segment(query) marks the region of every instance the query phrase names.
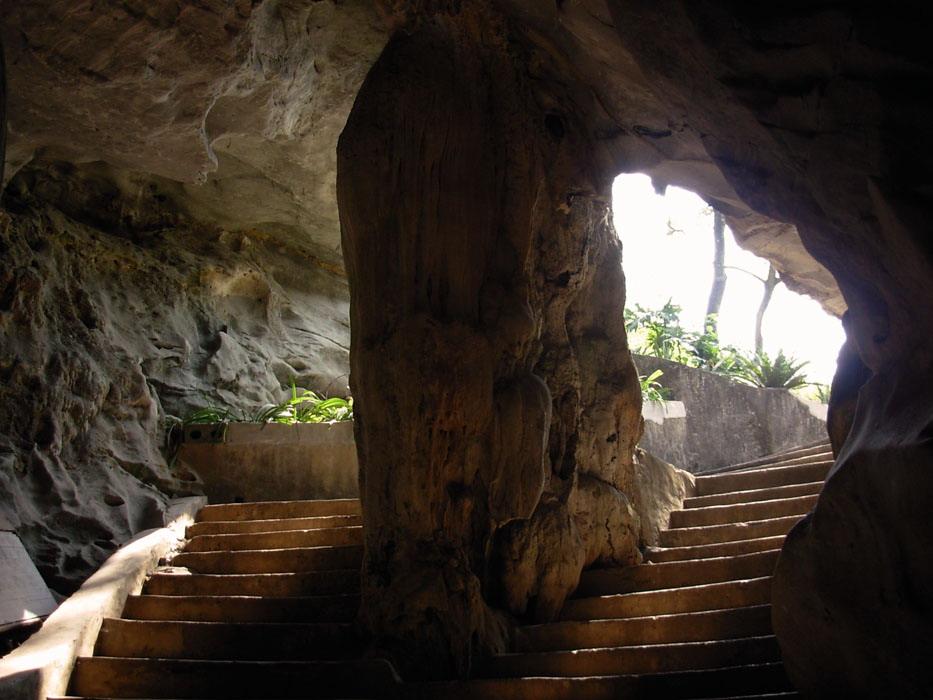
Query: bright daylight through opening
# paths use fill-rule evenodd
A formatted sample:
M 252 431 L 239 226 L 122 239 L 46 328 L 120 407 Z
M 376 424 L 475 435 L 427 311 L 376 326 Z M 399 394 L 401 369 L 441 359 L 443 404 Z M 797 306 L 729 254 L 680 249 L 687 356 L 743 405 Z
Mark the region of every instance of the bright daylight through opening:
M 623 245 L 623 266 L 626 277 L 626 309 L 660 309 L 669 301 L 681 308 L 680 323 L 687 332 L 702 333 L 714 272 L 713 209 L 694 192 L 671 186 L 662 194 L 656 193 L 649 177 L 640 173 L 617 177 L 613 189 L 614 223 Z M 773 359 L 778 352 L 808 363 L 801 369 L 809 382 L 830 385 L 835 370 L 837 353 L 845 338 L 840 320 L 825 312 L 815 300 L 791 291 L 780 282 L 775 288 L 762 322 L 763 351 Z M 725 271 L 727 280 L 718 319 L 718 333 L 720 346 L 733 346 L 748 355 L 754 355 L 756 315 L 760 306 L 769 269 L 769 262 L 739 247 L 727 225 L 725 232 Z M 803 394 L 813 396 L 816 388 L 802 389 Z

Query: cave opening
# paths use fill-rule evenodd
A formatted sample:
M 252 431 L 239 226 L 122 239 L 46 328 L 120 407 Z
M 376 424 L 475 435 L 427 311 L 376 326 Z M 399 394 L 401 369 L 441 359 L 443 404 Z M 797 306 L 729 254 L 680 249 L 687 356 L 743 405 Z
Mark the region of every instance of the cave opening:
M 633 352 L 678 361 L 774 388 L 792 388 L 801 399 L 826 404 L 838 354 L 846 337 L 838 316 L 827 312 L 815 299 L 797 292 L 800 288 L 791 278 L 786 285 L 779 265 L 752 251 L 766 254 L 775 246 L 781 256 L 780 244 L 745 232 L 753 240 L 746 242 L 730 227 L 730 219 L 693 191 L 661 182 L 656 185 L 646 174 L 620 174 L 613 182 L 613 222 L 623 246 L 623 268 L 626 280 L 626 313 Z
M 625 286 L 625 327 L 642 394 L 645 424 L 638 446 L 649 454 L 695 474 L 703 474 L 787 450 L 825 443 L 829 400 L 839 352 L 845 338 L 841 322 L 811 297 L 790 273 L 785 274 L 787 242 L 771 238 L 776 232 L 794 241 L 794 227 L 770 222 L 765 235 L 742 227 L 746 223 L 718 201 L 644 174 L 620 174 L 612 184 L 612 219 L 621 244 Z M 802 247 L 795 254 L 795 263 L 819 267 Z

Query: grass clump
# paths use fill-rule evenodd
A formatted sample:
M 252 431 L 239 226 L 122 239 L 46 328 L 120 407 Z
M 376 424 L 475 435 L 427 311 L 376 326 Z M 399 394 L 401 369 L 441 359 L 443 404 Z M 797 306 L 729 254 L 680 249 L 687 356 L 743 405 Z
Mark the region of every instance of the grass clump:
M 807 361 L 798 361 L 779 350 L 773 358 L 764 352 L 756 353 L 753 357 L 743 358 L 737 374 L 738 378 L 754 386 L 765 388 L 797 389 L 809 384 L 807 377 L 802 371 L 803 367 L 807 365 Z

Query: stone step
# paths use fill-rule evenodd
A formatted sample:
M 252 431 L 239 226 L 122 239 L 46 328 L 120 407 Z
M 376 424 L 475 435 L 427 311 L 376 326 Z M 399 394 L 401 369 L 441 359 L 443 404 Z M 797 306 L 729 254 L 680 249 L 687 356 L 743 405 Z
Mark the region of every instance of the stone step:
M 714 610 L 768 604 L 771 596 L 771 576 L 761 577 L 694 586 L 573 599 L 567 601 L 559 616 L 561 620 L 616 619 Z
M 721 698 L 725 692 L 740 697 L 752 693 L 766 693 L 790 690 L 790 685 L 781 663 L 766 663 L 698 671 L 687 671 L 637 676 L 628 675 L 579 678 L 533 677 L 498 679 L 483 679 L 461 682 L 410 684 L 405 687 L 405 700 L 640 700 L 646 698 L 678 699 Z
M 273 661 L 346 659 L 362 654 L 363 645 L 352 624 L 344 623 L 236 623 L 105 619 L 102 624 L 95 649 L 95 655 L 113 657 Z
M 306 530 L 293 530 L 274 532 L 237 534 L 199 535 L 189 540 L 184 548 L 184 552 L 233 551 L 296 548 L 308 547 L 361 545 L 363 540 L 363 528 L 359 526 Z
M 782 463 L 800 458 L 815 457 L 822 459 L 832 459 L 832 448 L 829 442 L 825 441 L 813 445 L 792 449 L 739 463 L 703 471 L 705 473 L 727 470 L 732 471 L 750 469 Z
M 678 671 L 697 670 L 775 662 L 781 659 L 776 637 L 769 635 L 739 639 L 671 644 L 660 644 L 545 652 L 513 653 L 494 656 L 482 668 L 479 675 L 500 678 L 506 677 L 553 676 L 570 677 L 660 673 Z
M 128 698 L 217 698 L 232 699 L 257 698 L 362 698 L 382 695 L 399 684 L 398 676 L 387 660 L 371 659 L 346 661 L 294 662 L 218 661 L 165 659 L 137 659 L 117 657 L 83 657 L 77 659 L 71 678 L 70 694 L 83 697 Z
M 777 549 L 781 548 L 785 538 L 784 534 L 776 536 L 705 545 L 683 547 L 661 548 L 650 547 L 646 549 L 646 561 L 656 563 L 730 556 Z
M 801 520 L 801 515 L 793 515 L 780 518 L 719 525 L 702 526 L 690 528 L 673 528 L 659 532 L 659 542 L 662 547 L 679 547 L 721 543 L 775 536 L 786 535 L 795 524 Z
M 322 500 L 269 501 L 263 502 L 233 503 L 209 505 L 201 509 L 196 519 L 198 522 L 219 521 L 237 521 L 283 519 L 346 515 L 359 515 L 361 511 L 360 499 L 331 499 Z
M 689 509 L 720 505 L 750 503 L 760 501 L 768 501 L 778 499 L 819 494 L 823 485 L 821 481 L 761 489 L 739 491 L 688 498 L 684 501 L 683 509 Z
M 771 576 L 781 550 L 768 551 L 725 557 L 645 564 L 619 568 L 595 569 L 584 571 L 574 597 L 589 597 L 682 587 L 727 581 Z
M 178 571 L 171 569 L 172 573 L 154 573 L 142 589 L 145 594 L 168 596 L 245 596 L 302 597 L 337 594 L 358 594 L 360 587 L 359 569 L 355 569 L 294 573 L 254 574 L 190 574 L 185 568 Z
M 362 517 L 358 515 L 336 515 L 315 517 L 254 520 L 224 520 L 201 522 L 197 522 L 187 528 L 186 537 L 191 538 L 202 535 L 238 534 L 320 529 L 342 527 L 354 527 L 362 525 Z
M 744 522 L 777 518 L 793 515 L 803 516 L 814 507 L 818 499 L 818 494 L 798 497 L 738 504 L 717 505 L 691 509 L 674 511 L 670 515 L 670 528 L 683 528 Z
M 206 552 L 182 552 L 174 557 L 171 562 L 172 566 L 184 567 L 201 574 L 243 574 L 300 572 L 342 569 L 359 569 L 362 562 L 362 546 L 351 546 L 329 547 L 322 547 Z
M 738 695 L 720 696 L 707 700 L 762 700 L 798 698 L 802 697 L 800 694 L 794 691 L 788 692 L 770 693 L 764 694 L 746 695 L 736 696 Z
M 695 496 L 705 496 L 743 490 L 754 490 L 796 484 L 824 481 L 833 463 L 830 459 L 805 464 L 790 466 L 779 466 L 735 472 L 729 472 L 706 476 L 697 476 L 696 481 Z
M 753 466 L 746 466 L 737 469 L 733 467 L 736 472 L 743 472 L 775 467 L 803 466 L 815 463 L 835 460 L 831 450 L 827 449 L 824 451 L 800 457 L 787 457 L 777 460 L 771 461 L 765 464 Z
M 348 622 L 354 619 L 359 609 L 359 597 L 355 595 L 345 595 L 279 598 L 268 597 L 226 596 L 172 596 L 140 595 L 128 597 L 122 615 L 123 619 L 216 622 L 255 622 L 266 623 L 289 622 Z
M 709 641 L 768 635 L 772 633 L 770 605 L 622 619 L 602 619 L 582 621 L 566 621 L 518 628 L 515 633 L 514 652 L 534 652 Z

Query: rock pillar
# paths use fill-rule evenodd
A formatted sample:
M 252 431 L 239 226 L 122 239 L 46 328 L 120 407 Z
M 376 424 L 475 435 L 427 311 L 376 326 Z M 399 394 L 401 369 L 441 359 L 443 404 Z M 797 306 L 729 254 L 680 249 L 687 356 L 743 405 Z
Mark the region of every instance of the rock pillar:
M 6 77 L 4 51 L 2 42 L 0 42 L 0 192 L 4 184 L 6 133 Z
M 338 146 L 338 192 L 344 252 L 351 289 L 351 387 L 355 397 L 365 535 L 361 621 L 409 676 L 467 675 L 471 656 L 505 648 L 508 627 L 503 610 L 542 619 L 553 615 L 576 584 L 583 565 L 600 559 L 622 563 L 636 559 L 637 518 L 625 494 L 632 484 L 632 448 L 640 433 L 640 396 L 622 325 L 623 285 L 618 245 L 608 217 L 608 182 L 589 173 L 589 145 L 558 83 L 531 80 L 521 37 L 491 13 L 465 9 L 459 13 L 428 18 L 393 37 L 363 85 Z

